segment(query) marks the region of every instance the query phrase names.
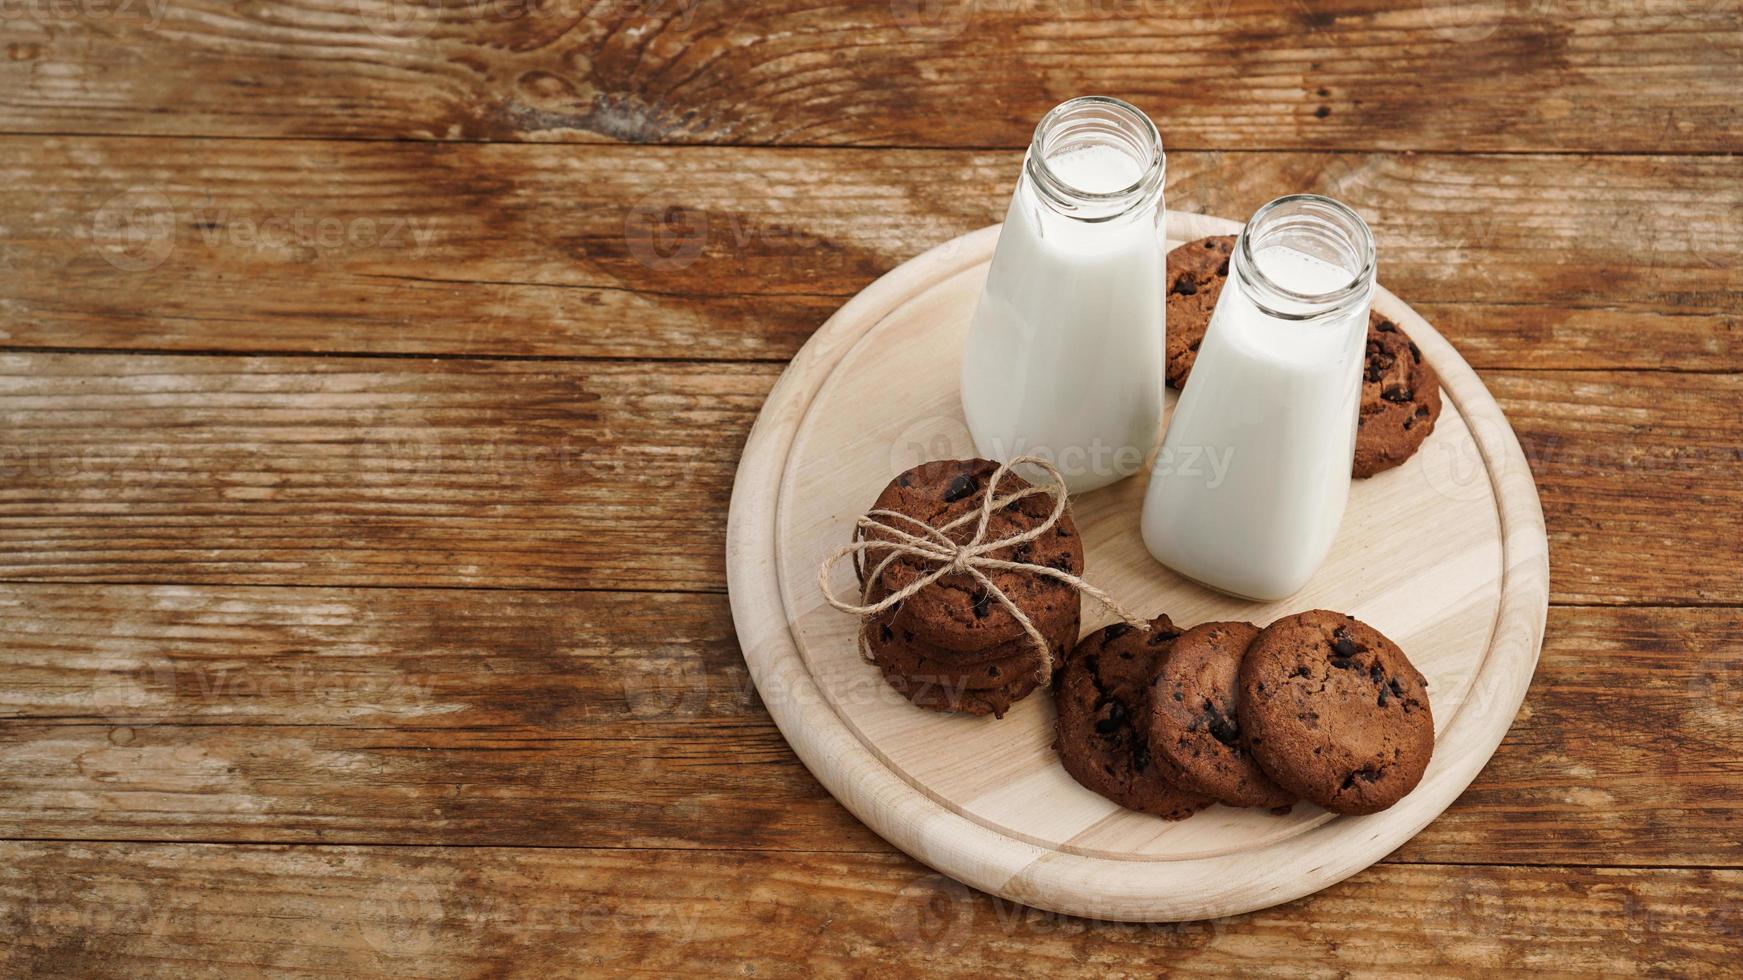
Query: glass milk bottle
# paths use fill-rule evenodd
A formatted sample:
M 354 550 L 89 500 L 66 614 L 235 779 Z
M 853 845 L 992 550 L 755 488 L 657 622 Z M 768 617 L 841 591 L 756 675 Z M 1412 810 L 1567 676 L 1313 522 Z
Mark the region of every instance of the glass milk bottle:
M 1257 211 L 1237 240 L 1226 281 L 1154 465 L 1142 517 L 1144 543 L 1158 560 L 1198 582 L 1243 597 L 1267 601 L 1287 597 L 1305 585 L 1326 557 L 1341 522 L 1348 496 L 1359 408 L 1368 314 L 1375 276 L 1375 250 L 1366 222 L 1344 204 L 1316 195 L 1295 195 L 1274 200 Z
M 1057 106 L 1037 125 L 968 335 L 961 380 L 965 418 L 981 456 L 1003 461 L 1032 452 L 1054 461 L 1072 492 L 1090 491 L 1138 471 L 1155 440 L 1161 417 L 1164 337 L 1163 149 L 1157 128 L 1141 110 L 1117 99 L 1087 96 Z

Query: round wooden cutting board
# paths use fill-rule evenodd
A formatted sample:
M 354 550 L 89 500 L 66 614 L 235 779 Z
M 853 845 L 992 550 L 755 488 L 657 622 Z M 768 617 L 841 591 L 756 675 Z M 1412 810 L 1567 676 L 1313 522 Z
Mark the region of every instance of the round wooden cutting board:
M 825 605 L 816 583 L 819 561 L 849 538 L 853 522 L 894 475 L 924 460 L 976 455 L 959 406 L 958 375 L 963 342 L 996 240 L 996 226 L 955 239 L 897 268 L 847 303 L 800 351 L 772 391 L 744 450 L 732 499 L 727 552 L 731 604 L 744 655 L 767 708 L 807 767 L 860 819 L 915 858 L 974 887 L 1040 908 L 1100 918 L 1151 921 L 1205 918 L 1256 910 L 1314 892 L 1381 859 L 1441 813 L 1475 777 L 1507 731 L 1528 686 L 1539 652 L 1548 599 L 1547 545 L 1537 490 L 1513 432 L 1475 373 L 1431 326 L 1382 288 L 1374 306 L 1403 327 L 1442 376 L 1444 411 L 1433 435 L 1405 466 L 1356 483 L 1330 559 L 1301 593 L 1271 605 L 1233 599 L 1184 580 L 1150 558 L 1138 533 L 1144 474 L 1072 500 L 1087 552 L 1085 576 L 1141 616 L 1165 612 L 1181 625 L 1238 618 L 1262 625 L 1287 613 L 1324 607 L 1356 615 L 1396 639 L 1429 680 L 1438 745 L 1419 788 L 1390 810 L 1368 817 L 1338 817 L 1303 803 L 1286 816 L 1218 806 L 1175 824 L 1121 808 L 1073 782 L 1051 751 L 1054 705 L 1045 690 L 1029 696 L 1000 720 L 947 715 L 914 708 L 857 657 L 856 622 Z M 1239 230 L 1237 222 L 1171 212 L 1169 244 Z M 1096 603 L 1085 602 L 1085 632 L 1112 620 Z M 843 563 L 833 587 L 844 596 L 856 592 L 851 569 Z

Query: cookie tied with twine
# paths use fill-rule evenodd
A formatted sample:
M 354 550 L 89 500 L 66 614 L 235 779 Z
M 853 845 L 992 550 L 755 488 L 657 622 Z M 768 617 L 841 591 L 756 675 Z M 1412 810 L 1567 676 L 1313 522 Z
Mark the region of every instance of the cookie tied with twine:
M 1039 681 L 1050 681 L 1055 659 L 1043 629 L 1048 608 L 1076 610 L 1079 594 L 1089 595 L 1136 629 L 1147 629 L 1147 622 L 1129 613 L 1104 592 L 1080 577 L 1083 551 L 1070 522 L 1064 478 L 1050 462 L 1038 456 L 1023 456 L 1004 464 L 975 460 L 928 463 L 903 473 L 884 490 L 873 509 L 856 522 L 853 542 L 828 555 L 819 568 L 819 587 L 832 607 L 862 618 L 861 656 L 871 660 L 864 639 L 865 622 L 894 610 L 929 641 L 945 648 L 969 651 L 1025 636 L 1038 653 Z M 835 596 L 828 583 L 835 566 L 852 556 L 862 579 L 857 603 Z M 1045 473 L 1046 482 L 1033 486 L 1011 470 L 1026 463 Z M 1050 505 L 1036 506 L 1050 496 Z

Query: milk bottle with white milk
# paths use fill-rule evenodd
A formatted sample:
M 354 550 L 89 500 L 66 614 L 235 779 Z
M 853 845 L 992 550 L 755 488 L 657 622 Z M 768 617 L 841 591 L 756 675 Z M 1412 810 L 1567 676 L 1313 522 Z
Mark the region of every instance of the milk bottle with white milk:
M 1055 461 L 1073 492 L 1092 490 L 1138 471 L 1154 443 L 1161 418 L 1164 335 L 1163 151 L 1159 134 L 1145 113 L 1117 99 L 1090 97 L 1066 102 L 1049 113 L 1038 126 L 997 244 L 989 275 L 971 324 L 962 370 L 963 408 L 979 454 L 1002 461 L 1033 452 Z
M 1193 580 L 1242 597 L 1264 600 L 1282 599 L 1303 587 L 1326 557 L 1341 522 L 1349 490 L 1375 260 L 1372 236 L 1363 220 L 1343 204 L 1315 195 L 1296 195 L 1273 201 L 1256 212 L 1237 242 L 1226 281 L 1154 465 L 1142 519 L 1144 543 L 1157 559 Z

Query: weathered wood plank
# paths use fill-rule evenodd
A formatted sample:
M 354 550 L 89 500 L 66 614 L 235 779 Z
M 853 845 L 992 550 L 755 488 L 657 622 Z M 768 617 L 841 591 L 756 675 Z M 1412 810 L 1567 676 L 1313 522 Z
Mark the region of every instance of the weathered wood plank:
M 1549 529 L 1552 601 L 1609 603 L 1646 602 L 1735 603 L 1743 592 L 1743 582 L 1734 572 L 1743 542 L 1743 448 L 1738 439 L 1738 425 L 1743 416 L 1743 375 L 1527 374 L 1487 371 L 1484 378 L 1520 439 L 1536 480 Z M 1469 452 L 1469 446 L 1443 450 Z
M 277 584 L 399 584 L 643 589 L 723 587 L 723 521 L 739 447 L 779 367 L 773 365 L 557 364 L 509 362 L 12 355 L 0 357 L 0 452 L 8 465 L 0 493 L 0 578 Z
M 382 590 L 4 586 L 0 596 L 0 837 L 26 838 L 765 849 L 882 852 L 888 849 L 824 792 L 787 748 L 748 679 L 723 596 Z M 1733 609 L 1553 609 L 1540 670 L 1519 720 L 1493 761 L 1460 801 L 1389 860 L 1410 862 L 1743 866 L 1743 805 L 1734 792 L 1743 769 L 1743 630 Z
M 763 709 L 738 651 L 724 596 L 471 591 L 22 587 L 0 588 L 0 837 L 129 837 L 155 839 L 884 850 L 883 844 L 831 800 L 791 753 Z
M 248 5 L 140 0 L 82 3 L 17 3 L 7 18 L 0 127 L 8 131 L 441 139 L 890 145 L 1023 146 L 1043 112 L 1066 97 L 1091 93 L 1120 94 L 1155 114 L 1172 143 L 1187 147 L 1720 152 L 1739 149 L 1737 46 L 1743 34 L 1736 5 L 1709 0 L 1477 6 L 1452 0 L 1397 5 L 1356 0 L 1300 6 L 1253 0 L 1097 0 L 848 4 L 798 0 L 578 0 L 562 4 L 514 0 L 292 0 Z M 286 71 L 286 64 L 318 65 L 320 70 Z
M 4 138 L 0 152 L 0 344 L 19 347 L 685 358 L 786 359 L 845 298 L 918 251 L 1001 219 L 1021 156 L 1013 152 L 695 149 L 176 140 Z M 1477 367 L 1743 369 L 1735 324 L 1743 307 L 1743 162 L 1735 158 L 1459 156 L 1301 153 L 1175 153 L 1170 162 L 1170 206 L 1240 218 L 1281 192 L 1317 189 L 1356 203 L 1373 223 L 1380 245 L 1382 281 L 1439 325 Z
M 718 590 L 723 588 L 724 523 L 738 451 L 780 365 L 236 357 L 161 357 L 15 354 L 0 360 L 0 579 L 44 581 Z M 1743 603 L 1743 586 L 1729 560 L 1743 536 L 1743 489 L 1735 424 L 1743 412 L 1743 375 L 1492 371 L 1484 374 L 1528 450 L 1550 522 L 1553 598 L 1567 603 Z M 1427 451 L 1474 452 L 1474 447 L 1431 443 Z
M 17 976 L 232 976 L 240 972 L 457 976 L 636 972 L 770 977 L 926 975 L 1152 975 L 1164 971 L 1219 976 L 1460 976 L 1499 970 L 1611 976 L 1715 975 L 1734 966 L 1743 935 L 1743 872 L 1516 867 L 1377 866 L 1310 898 L 1271 910 L 1198 923 L 1159 925 L 1105 923 L 1047 914 L 969 891 L 900 856 L 674 851 L 311 848 L 4 843 L 0 849 L 0 966 Z
M 1737 865 L 1743 862 L 1743 801 L 1736 790 L 1743 781 L 1743 624 L 1736 609 L 1551 608 L 1539 667 L 1518 718 L 1493 759 L 1455 805 L 1393 856 L 1397 860 L 1450 862 L 1473 860 L 1658 865 Z

